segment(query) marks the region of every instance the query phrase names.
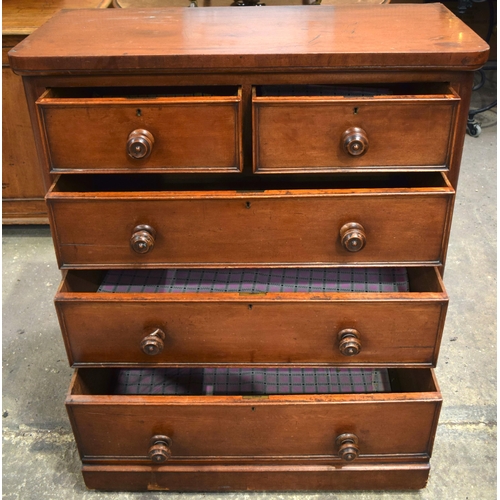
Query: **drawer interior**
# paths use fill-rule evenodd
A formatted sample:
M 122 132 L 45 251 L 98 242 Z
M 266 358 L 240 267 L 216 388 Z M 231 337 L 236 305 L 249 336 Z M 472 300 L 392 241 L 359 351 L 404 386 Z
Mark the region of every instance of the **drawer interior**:
M 68 271 L 59 292 L 64 293 L 236 293 L 263 295 L 269 293 L 372 293 L 377 296 L 387 293 L 445 293 L 442 281 L 436 268 L 423 268 L 291 268 L 257 269 L 188 269 L 96 270 L 72 270 Z
M 272 269 L 176 269 L 154 270 L 111 270 L 107 272 L 97 292 L 166 293 L 195 293 L 204 292 L 219 293 L 229 292 L 257 294 L 261 293 L 322 292 L 409 292 L 408 276 L 405 268 L 353 268 L 349 269 L 321 268 L 300 269 L 288 268 L 276 268 Z
M 329 394 L 415 393 L 439 391 L 431 370 L 427 369 L 394 368 L 364 369 L 330 368 L 325 369 L 223 368 L 201 368 L 197 369 L 183 368 L 124 369 L 116 368 L 101 369 L 87 368 L 79 368 L 71 389 L 71 395 L 176 395 L 209 396 L 225 395 L 258 396 L 285 395 Z
M 266 175 L 265 177 L 254 175 L 231 176 L 214 174 L 191 176 L 170 174 L 118 175 L 107 175 L 76 174 L 60 176 L 51 189 L 52 194 L 73 192 L 84 193 L 97 192 L 102 193 L 133 192 L 188 191 L 231 191 L 243 194 L 271 190 L 344 190 L 351 189 L 362 190 L 379 189 L 388 190 L 421 189 L 452 190 L 446 176 L 439 172 L 413 173 L 409 171 L 399 173 L 347 174 L 338 174 L 334 176 L 320 175 L 306 175 L 299 177 L 292 175 Z
M 389 96 L 393 97 L 402 96 L 406 97 L 411 96 L 421 96 L 434 95 L 439 96 L 454 95 L 450 88 L 449 83 L 439 82 L 429 82 L 423 83 L 409 82 L 407 83 L 386 83 L 363 85 L 273 85 L 256 86 L 255 91 L 256 97 L 298 97 L 302 96 L 307 97 L 366 97 Z
M 119 369 L 116 374 L 114 394 L 133 395 L 143 394 L 150 395 L 248 395 L 357 393 L 390 392 L 390 383 L 387 369 L 342 369 L 328 368 L 322 369 L 276 368 L 158 368 L 146 369 Z
M 43 95 L 43 99 L 126 99 L 130 100 L 139 99 L 155 99 L 185 97 L 193 98 L 202 97 L 237 97 L 239 87 L 235 86 L 210 86 L 174 87 L 163 86 L 159 87 L 112 87 L 58 88 L 51 88 Z

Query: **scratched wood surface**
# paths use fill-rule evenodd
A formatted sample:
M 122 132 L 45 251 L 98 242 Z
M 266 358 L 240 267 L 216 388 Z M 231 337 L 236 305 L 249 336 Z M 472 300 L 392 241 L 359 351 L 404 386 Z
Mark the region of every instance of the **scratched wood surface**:
M 293 67 L 354 68 L 358 67 L 413 68 L 428 67 L 474 69 L 486 61 L 488 51 L 487 44 L 440 4 L 390 5 L 380 6 L 361 5 L 349 6 L 302 6 L 268 7 L 264 9 L 246 9 L 243 14 L 239 10 L 215 7 L 210 9 L 111 9 L 82 12 L 64 11 L 53 18 L 32 36 L 10 52 L 11 66 L 20 73 L 79 71 L 108 72 L 128 70 L 149 71 L 182 68 L 223 68 L 227 71 L 244 68 L 288 68 Z

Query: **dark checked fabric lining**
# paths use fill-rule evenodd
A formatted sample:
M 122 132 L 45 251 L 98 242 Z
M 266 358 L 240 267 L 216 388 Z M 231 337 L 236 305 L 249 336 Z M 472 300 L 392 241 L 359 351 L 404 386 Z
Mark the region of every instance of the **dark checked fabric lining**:
M 284 394 L 324 394 L 390 392 L 390 384 L 387 369 L 281 369 L 211 368 L 189 369 L 183 368 L 156 369 L 120 369 L 115 394 L 142 395 L 261 395 Z
M 306 269 L 192 269 L 140 270 L 112 270 L 108 271 L 97 292 L 163 293 L 230 292 L 259 293 L 280 292 L 408 292 L 409 288 L 407 272 L 405 268 L 361 268 L 327 269 L 316 268 Z
M 348 88 L 329 85 L 293 85 L 281 86 L 264 86 L 260 87 L 260 95 L 266 97 L 297 96 L 334 96 L 357 97 L 370 97 L 378 95 L 391 95 L 393 92 L 385 88 L 361 87 L 352 87 Z

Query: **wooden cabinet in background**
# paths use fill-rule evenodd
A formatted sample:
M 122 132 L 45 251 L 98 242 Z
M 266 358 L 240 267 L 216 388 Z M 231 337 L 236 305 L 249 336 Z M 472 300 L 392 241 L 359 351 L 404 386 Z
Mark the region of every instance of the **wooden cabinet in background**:
M 3 10 L 2 29 L 2 202 L 2 224 L 48 224 L 47 211 L 44 200 L 45 193 L 50 184 L 48 175 L 44 176 L 38 164 L 35 145 L 21 77 L 13 74 L 9 66 L 7 56 L 8 51 L 37 29 L 61 9 L 82 8 L 104 8 L 110 6 L 111 0 L 29 0 L 20 2 L 13 0 L 3 0 L 2 5 Z

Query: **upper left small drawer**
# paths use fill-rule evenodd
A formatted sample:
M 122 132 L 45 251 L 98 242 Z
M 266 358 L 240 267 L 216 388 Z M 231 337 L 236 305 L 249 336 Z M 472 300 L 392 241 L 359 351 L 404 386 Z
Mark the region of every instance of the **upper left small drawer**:
M 241 99 L 241 89 L 236 87 L 192 88 L 149 88 L 48 89 L 36 102 L 44 151 L 50 171 L 54 173 L 73 172 L 113 173 L 122 172 L 160 172 L 185 173 L 194 172 L 219 173 L 240 172 L 242 168 Z

